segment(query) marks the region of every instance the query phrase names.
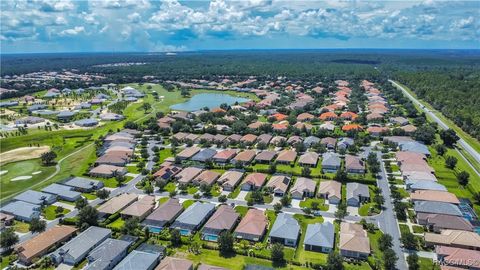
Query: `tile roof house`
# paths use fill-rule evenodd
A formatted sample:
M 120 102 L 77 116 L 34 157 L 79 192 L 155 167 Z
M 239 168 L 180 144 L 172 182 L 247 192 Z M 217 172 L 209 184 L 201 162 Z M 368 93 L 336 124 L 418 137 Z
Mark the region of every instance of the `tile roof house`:
M 300 226 L 295 218 L 290 214 L 283 213 L 279 213 L 270 231 L 269 237 L 270 243 L 280 243 L 284 245 L 289 246 L 296 247 L 297 243 L 300 232 Z
M 95 167 L 89 171 L 90 176 L 98 177 L 109 178 L 114 176 L 115 174 L 124 175 L 127 173 L 127 170 L 123 167 L 116 166 L 104 164 Z
M 365 173 L 365 167 L 362 160 L 357 156 L 350 155 L 346 154 L 348 155 L 345 155 L 345 168 L 347 172 L 348 173 L 352 173 L 361 174 Z
M 269 163 L 276 157 L 277 153 L 274 151 L 265 150 L 256 155 L 255 160 L 256 161 L 260 163 Z
M 246 134 L 248 135 L 244 135 L 240 140 L 242 142 L 248 145 L 254 144 L 257 139 L 257 136 L 253 134 Z
M 269 134 L 262 134 L 257 137 L 257 143 L 263 143 L 267 145 L 269 144 L 273 136 Z
M 244 174 L 244 172 L 234 170 L 230 170 L 225 172 L 224 172 L 217 181 L 218 183 L 222 185 L 223 190 L 228 191 L 233 191 L 235 188 L 240 182 Z
M 176 158 L 178 158 L 181 160 L 183 160 L 188 159 L 192 157 L 199 152 L 200 152 L 201 148 L 197 147 L 188 147 L 186 148 L 176 155 Z
M 476 260 L 471 258 L 480 258 L 480 251 L 476 250 L 466 249 L 454 247 L 445 246 L 437 245 L 435 249 L 435 253 L 437 254 L 438 260 L 447 266 L 452 264 L 452 269 L 480 269 L 480 260 Z
M 48 205 L 54 203 L 56 200 L 56 196 L 52 194 L 46 193 L 41 192 L 33 190 L 28 190 L 14 197 L 14 200 L 22 201 L 33 204 L 42 205 Z
M 300 156 L 298 160 L 299 165 L 304 166 L 312 167 L 316 167 L 318 160 L 319 156 L 317 153 L 313 152 L 306 152 Z
M 327 149 L 334 150 L 336 145 L 336 139 L 331 137 L 326 137 L 321 139 L 320 143 L 326 147 Z
M 77 231 L 76 227 L 68 226 L 54 226 L 26 241 L 19 244 L 15 247 L 20 262 L 26 265 L 30 265 L 34 259 L 39 258 L 47 254 L 50 249 L 55 246 L 66 241 L 72 237 Z
M 217 154 L 217 151 L 213 149 L 209 148 L 207 148 L 202 150 L 196 154 L 191 158 L 192 161 L 205 162 L 206 162 L 213 159 L 212 158 Z
M 305 235 L 304 244 L 304 249 L 309 251 L 313 251 L 325 253 L 329 253 L 333 250 L 335 237 L 334 231 L 334 227 L 333 223 L 329 222 L 309 224 L 308 223 Z
M 106 202 L 98 207 L 97 209 L 99 213 L 100 216 L 111 215 L 120 211 L 124 209 L 128 206 L 135 202 L 138 198 L 137 194 L 129 193 L 124 193 L 122 194 L 117 196 L 110 199 Z
M 414 209 L 417 215 L 420 213 L 441 214 L 455 216 L 463 216 L 462 212 L 460 210 L 457 205 L 449 203 L 442 202 L 428 201 L 416 201 L 414 204 Z
M 426 190 L 418 190 L 410 194 L 410 197 L 413 202 L 418 201 L 432 201 L 450 203 L 455 204 L 459 204 L 460 202 L 458 198 L 452 193 L 444 191 Z
M 476 250 L 480 250 L 480 236 L 475 232 L 456 230 L 452 230 L 442 230 L 440 234 L 434 233 L 430 233 L 428 232 L 424 234 L 425 243 L 427 246 L 432 245 L 439 245 L 453 247 L 468 249 Z
M 302 177 L 298 177 L 290 190 L 290 195 L 291 193 L 292 198 L 301 200 L 305 197 L 313 197 L 315 194 L 316 182 L 311 179 Z
M 294 162 L 297 156 L 297 152 L 294 150 L 282 150 L 278 155 L 276 161 L 278 163 L 285 164 L 289 164 Z
M 0 208 L 0 211 L 4 213 L 9 214 L 15 217 L 16 220 L 24 221 L 29 222 L 34 218 L 38 219 L 40 216 L 41 212 L 41 206 L 39 205 L 29 203 L 22 201 L 16 201 L 9 203 Z
M 213 161 L 219 163 L 226 163 L 230 162 L 230 160 L 236 156 L 237 152 L 237 150 L 235 149 L 226 149 L 220 151 L 213 157 Z
M 319 129 L 322 129 L 332 131 L 335 129 L 335 125 L 328 121 L 324 123 L 319 126 Z
M 474 229 L 473 225 L 463 217 L 447 215 L 442 214 L 438 214 L 418 213 L 417 216 L 417 220 L 418 224 L 422 225 L 427 226 L 430 231 L 439 232 L 442 230 L 447 229 L 459 230 L 468 231 L 473 231 Z
M 291 145 L 295 145 L 295 144 L 303 141 L 303 138 L 299 136 L 294 135 L 294 136 L 289 137 L 287 141 L 288 144 Z
M 187 135 L 184 139 L 185 142 L 192 142 L 192 143 L 196 141 L 199 137 L 199 135 L 191 133 Z
M 171 257 L 165 257 L 155 269 L 156 270 L 194 270 L 192 261 L 186 259 Z
M 104 184 L 102 181 L 81 177 L 73 177 L 64 182 L 63 184 L 69 186 L 73 187 L 76 191 L 83 192 L 90 192 L 98 189 L 103 188 Z
M 322 165 L 322 170 L 326 172 L 336 172 L 341 166 L 341 160 L 339 154 L 331 152 L 326 152 L 323 154 Z
M 258 129 L 263 125 L 268 123 L 257 121 L 255 122 L 254 122 L 248 125 L 248 128 L 253 129 Z
M 285 137 L 281 136 L 276 136 L 272 138 L 270 142 L 271 145 L 278 146 L 287 141 L 287 139 Z
M 168 162 L 164 162 L 160 167 L 160 169 L 152 175 L 158 180 L 168 180 L 173 177 L 180 172 L 181 172 L 182 168 L 172 163 Z
M 320 142 L 320 138 L 313 136 L 309 136 L 307 137 L 303 140 L 303 144 L 308 148 L 311 147 L 316 144 Z
M 242 139 L 242 136 L 237 134 L 233 134 L 231 135 L 226 139 L 229 140 L 230 142 L 237 143 Z
M 88 263 L 84 269 L 87 270 L 110 270 L 126 256 L 128 249 L 132 243 L 132 242 L 116 239 L 108 238 L 98 246 L 89 253 L 87 257 Z
M 71 240 L 55 251 L 50 255 L 56 264 L 64 263 L 70 265 L 76 265 L 86 257 L 89 252 L 99 245 L 111 235 L 111 230 L 109 229 L 93 226 L 91 226 Z
M 211 203 L 202 203 L 197 201 L 188 207 L 174 222 L 171 227 L 180 230 L 181 235 L 189 235 L 200 228 L 203 224 L 210 216 L 215 210 L 215 205 Z
M 283 175 L 273 175 L 267 183 L 266 186 L 275 196 L 283 197 L 287 191 L 291 180 L 290 177 Z
M 171 198 L 162 204 L 149 215 L 146 218 L 142 223 L 148 227 L 151 232 L 156 232 L 162 229 L 173 222 L 183 211 L 183 207 L 179 200 L 174 198 Z
M 255 190 L 261 188 L 264 184 L 268 175 L 261 173 L 252 173 L 247 175 L 244 179 L 241 184 L 242 185 L 241 189 L 245 191 Z
M 234 236 L 238 239 L 243 239 L 253 241 L 260 241 L 265 233 L 268 224 L 268 220 L 263 211 L 256 209 L 249 209 L 246 214 L 242 219 L 237 227 L 234 232 Z
M 76 191 L 75 190 L 74 192 L 72 187 L 54 183 L 42 189 L 43 192 L 53 194 L 57 196 L 60 199 L 68 201 L 73 202 L 81 198 L 81 193 Z
M 339 204 L 341 200 L 342 196 L 341 195 L 342 184 L 341 183 L 336 181 L 331 180 L 329 181 L 321 181 L 320 184 L 318 192 L 318 196 L 325 199 L 329 201 L 330 204 Z
M 231 231 L 236 224 L 239 220 L 239 215 L 231 206 L 227 205 L 220 205 L 213 215 L 209 219 L 204 226 L 202 230 L 202 239 L 209 241 L 213 241 L 216 242 L 221 232 L 226 231 Z
M 244 150 L 236 155 L 233 159 L 232 161 L 235 163 L 243 163 L 241 164 L 249 163 L 253 160 L 256 155 L 256 151 L 254 150 Z
M 344 222 L 342 222 L 340 228 L 340 237 L 339 244 L 340 254 L 345 257 L 350 257 L 362 259 L 366 259 L 370 253 L 370 242 L 366 231 L 364 230 L 362 225 Z
M 298 120 L 296 121 L 309 121 L 314 119 L 315 117 L 315 116 L 309 113 L 305 112 L 306 113 L 302 113 L 298 115 L 296 119 Z
M 368 186 L 364 184 L 354 183 L 356 182 L 351 182 L 346 184 L 346 195 L 347 205 L 351 206 L 355 206 L 357 207 L 362 203 L 370 200 L 370 195 Z
M 134 202 L 121 211 L 121 216 L 125 219 L 133 217 L 138 218 L 139 221 L 143 220 L 144 218 L 152 212 L 155 206 L 155 198 L 156 197 L 147 195 L 136 201 Z
M 116 270 L 153 270 L 158 263 L 165 255 L 166 251 L 164 247 L 162 246 L 151 245 L 143 243 L 140 247 L 130 253 L 113 269 Z
M 403 117 L 394 117 L 389 120 L 393 123 L 398 124 L 402 126 L 407 125 L 409 123 L 408 119 L 407 119 Z
M 193 167 L 187 167 L 180 172 L 174 176 L 175 180 L 180 184 L 188 184 L 203 171 L 201 168 Z
M 338 115 L 333 112 L 326 112 L 324 113 L 323 113 L 319 116 L 320 120 L 324 121 L 329 120 L 334 120 L 339 117 L 338 116 Z
M 181 141 L 185 139 L 185 137 L 189 134 L 181 132 L 178 132 L 176 133 L 173 135 L 172 134 L 172 138 L 174 138 L 179 141 Z
M 195 185 L 206 185 L 210 186 L 213 185 L 220 176 L 220 173 L 210 170 L 205 170 L 193 179 L 192 183 Z

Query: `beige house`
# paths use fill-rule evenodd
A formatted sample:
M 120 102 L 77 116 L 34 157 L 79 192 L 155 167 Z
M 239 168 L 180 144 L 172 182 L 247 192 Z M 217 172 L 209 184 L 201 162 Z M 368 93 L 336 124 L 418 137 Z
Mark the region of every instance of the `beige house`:
M 365 259 L 369 257 L 370 251 L 370 244 L 368 236 L 362 225 L 352 223 L 342 222 L 340 229 L 340 236 L 339 247 L 341 255 L 345 257 L 350 257 L 360 259 Z

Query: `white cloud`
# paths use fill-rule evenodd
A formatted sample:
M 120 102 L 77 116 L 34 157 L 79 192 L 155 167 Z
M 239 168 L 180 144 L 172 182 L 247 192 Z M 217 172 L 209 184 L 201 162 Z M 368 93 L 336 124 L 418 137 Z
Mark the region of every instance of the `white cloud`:
M 75 27 L 70 29 L 66 29 L 60 32 L 59 35 L 62 36 L 75 36 L 81 33 L 83 33 L 85 32 L 85 28 L 82 26 L 75 26 Z

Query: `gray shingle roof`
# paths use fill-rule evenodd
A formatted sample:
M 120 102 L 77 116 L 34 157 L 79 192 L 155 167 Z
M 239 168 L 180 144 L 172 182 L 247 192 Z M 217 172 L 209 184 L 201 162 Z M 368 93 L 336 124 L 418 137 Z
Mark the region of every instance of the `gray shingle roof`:
M 426 155 L 430 155 L 430 151 L 429 151 L 427 146 L 422 143 L 415 141 L 413 142 L 405 142 L 399 143 L 399 147 L 401 151 L 408 151 L 425 154 Z
M 274 224 L 273 225 L 269 236 L 271 237 L 275 237 L 287 239 L 292 239 L 296 240 L 298 237 L 300 229 L 300 227 L 297 221 L 292 215 L 284 213 L 280 213 L 277 217 Z
M 352 198 L 358 198 L 358 196 L 367 197 L 369 197 L 370 196 L 368 186 L 363 184 L 355 183 L 347 183 L 346 188 L 346 197 L 347 199 Z
M 180 223 L 184 224 L 195 225 L 195 226 L 202 222 L 206 216 L 214 210 L 215 206 L 214 204 L 208 203 L 195 202 L 195 203 L 190 206 L 178 217 L 173 226 L 175 226 L 175 223 Z
M 73 178 L 72 178 L 63 183 L 65 185 L 77 188 L 88 189 L 95 188 L 93 189 L 103 187 L 103 182 L 97 180 L 81 177 L 75 177 Z
M 414 205 L 414 210 L 417 212 L 431 213 L 442 214 L 458 216 L 462 216 L 462 214 L 458 207 L 456 205 L 449 203 L 442 202 L 426 201 L 417 201 Z
M 443 191 L 447 191 L 446 187 L 443 185 L 436 182 L 430 181 L 417 181 L 417 182 L 411 185 L 410 184 L 410 189 L 415 190 L 432 190 Z
M 79 192 L 74 191 L 73 192 L 72 187 L 58 184 L 54 183 L 41 190 L 44 192 L 54 194 L 62 197 L 71 198 L 73 199 L 78 197 L 82 194 Z
M 88 257 L 89 265 L 84 270 L 101 270 L 110 269 L 109 266 L 112 261 L 122 254 L 126 252 L 128 248 L 131 244 L 131 242 L 115 239 L 109 238 L 89 253 Z
M 324 223 L 308 224 L 305 236 L 304 244 L 309 245 L 325 247 L 333 248 L 334 240 L 334 225 L 330 222 L 326 222 Z
M 197 161 L 204 162 L 209 159 L 213 158 L 213 157 L 217 152 L 216 150 L 209 148 L 207 148 L 200 151 L 200 152 L 196 154 L 191 158 L 193 161 Z
M 327 152 L 323 154 L 322 166 L 340 166 L 341 162 L 341 160 L 338 154 L 330 152 Z
M 39 205 L 46 204 L 44 203 L 55 201 L 55 197 L 54 195 L 41 192 L 33 190 L 28 190 L 14 197 L 15 200 L 23 201 L 26 202 Z
M 151 253 L 142 251 L 135 250 L 128 254 L 113 270 L 145 270 L 152 269 L 155 265 L 160 256 L 160 254 Z
M 38 218 L 40 215 L 40 206 L 38 205 L 22 201 L 14 201 L 2 207 L 1 210 L 2 212 L 16 216 L 18 216 L 23 217 L 28 219 L 33 217 Z

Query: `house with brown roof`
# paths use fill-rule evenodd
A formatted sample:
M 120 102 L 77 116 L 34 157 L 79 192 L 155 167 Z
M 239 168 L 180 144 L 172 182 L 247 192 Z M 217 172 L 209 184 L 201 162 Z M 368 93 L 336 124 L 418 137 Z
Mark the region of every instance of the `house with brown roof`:
M 317 153 L 313 152 L 306 152 L 300 156 L 298 160 L 299 165 L 309 167 L 316 167 L 318 160 L 319 156 Z
M 265 143 L 263 144 L 268 145 L 270 142 L 272 138 L 272 135 L 264 133 L 264 134 L 259 135 L 257 138 L 257 143 Z
M 285 137 L 281 136 L 276 136 L 272 138 L 270 142 L 271 145 L 278 146 L 287 141 L 287 139 Z
M 185 142 L 192 142 L 192 143 L 196 141 L 197 141 L 197 140 L 199 136 L 199 135 L 191 133 L 187 135 L 184 139 Z
M 189 260 L 180 258 L 170 257 L 168 256 L 161 260 L 159 265 L 154 269 L 156 270 L 193 270 L 193 262 Z
M 294 162 L 297 156 L 297 152 L 294 150 L 282 150 L 278 155 L 276 161 L 277 163 L 286 164 L 290 164 Z
M 204 133 L 198 137 L 195 141 L 196 143 L 200 143 L 202 144 L 206 142 L 213 142 L 215 137 L 214 135 L 208 133 Z
M 399 128 L 402 129 L 405 133 L 410 134 L 416 131 L 417 129 L 414 125 L 408 124 L 410 125 L 406 125 Z
M 435 232 L 439 233 L 443 230 L 448 229 L 468 231 L 473 231 L 474 228 L 472 224 L 464 218 L 462 217 L 442 214 L 418 213 L 416 217 L 418 224 L 426 226 L 429 230 Z
M 437 255 L 438 262 L 442 262 L 442 270 L 444 266 L 450 267 L 446 270 L 452 269 L 451 270 L 459 269 L 457 270 L 464 269 L 470 269 L 475 270 L 480 269 L 480 260 L 476 259 L 476 260 L 471 258 L 480 258 L 480 251 L 454 247 L 436 245 L 435 252 Z
M 263 211 L 257 209 L 251 208 L 253 209 L 249 209 L 236 228 L 234 232 L 234 236 L 238 239 L 243 239 L 253 241 L 260 241 L 265 233 L 268 225 L 268 220 Z
M 93 168 L 89 171 L 89 175 L 95 177 L 109 178 L 114 176 L 115 175 L 125 175 L 128 171 L 123 167 L 116 166 L 112 165 L 102 164 Z
M 314 119 L 315 117 L 315 116 L 309 113 L 305 112 L 306 113 L 302 113 L 298 115 L 296 119 L 301 122 L 306 121 L 310 121 Z
M 320 143 L 326 147 L 326 148 L 330 150 L 334 150 L 336 146 L 336 138 L 329 137 L 325 137 L 320 140 Z
M 321 181 L 319 186 L 318 195 L 319 197 L 329 201 L 330 204 L 339 204 L 342 198 L 341 191 L 342 186 L 341 183 L 336 181 L 331 180 L 329 181 Z
M 267 188 L 276 196 L 283 197 L 287 191 L 291 180 L 290 177 L 283 175 L 273 175 L 269 180 L 266 185 Z
M 213 139 L 213 142 L 217 144 L 219 144 L 223 142 L 227 139 L 227 136 L 222 134 L 216 134 Z
M 255 190 L 261 188 L 264 184 L 268 175 L 261 173 L 250 173 L 252 174 L 248 174 L 242 182 L 241 185 L 241 189 L 245 191 Z
M 244 150 L 236 155 L 233 159 L 233 163 L 237 163 L 246 164 L 250 163 L 254 158 L 256 155 L 256 151 L 254 150 Z
M 358 116 L 356 113 L 352 112 L 348 112 L 350 111 L 341 113 L 340 118 L 347 120 L 354 120 L 359 117 Z
M 293 198 L 301 200 L 305 197 L 311 197 L 315 196 L 315 194 L 316 182 L 311 179 L 303 177 L 298 177 L 290 190 L 290 193 L 292 197 Z
M 263 125 L 268 123 L 257 121 L 255 122 L 254 122 L 248 125 L 248 128 L 253 129 L 258 129 Z
M 426 246 L 438 245 L 468 249 L 475 250 L 480 250 L 480 236 L 475 232 L 455 230 L 442 230 L 440 234 L 434 233 L 428 233 L 428 232 L 424 234 L 425 244 Z
M 182 168 L 170 162 L 164 162 L 160 167 L 160 169 L 152 175 L 157 180 L 168 180 L 177 174 L 182 170 Z
M 177 158 L 181 160 L 185 160 L 188 159 L 192 157 L 199 152 L 200 152 L 201 148 L 193 146 L 194 147 L 188 147 L 186 148 L 176 155 L 176 159 Z
M 220 173 L 210 170 L 206 170 L 202 172 L 197 176 L 193 179 L 192 183 L 195 185 L 205 185 L 209 186 L 213 185 L 220 176 Z
M 460 204 L 460 202 L 458 198 L 452 193 L 444 191 L 428 190 L 416 190 L 416 191 L 410 194 L 410 197 L 413 202 L 418 201 L 429 201 L 442 202 L 456 204 Z
M 127 219 L 133 217 L 138 218 L 139 221 L 143 220 L 144 218 L 152 212 L 155 206 L 155 197 L 153 196 L 146 195 L 137 201 L 133 203 L 120 212 L 123 219 Z
M 303 138 L 299 136 L 295 135 L 290 137 L 289 137 L 287 141 L 287 144 L 292 145 L 296 145 L 294 144 L 299 143 L 303 141 Z
M 240 182 L 244 174 L 243 172 L 234 170 L 231 170 L 224 172 L 221 177 L 217 180 L 218 183 L 222 185 L 223 190 L 228 191 L 233 191 L 235 188 Z
M 323 113 L 319 116 L 320 120 L 324 121 L 328 120 L 332 121 L 330 120 L 334 120 L 339 117 L 338 116 L 338 115 L 333 112 L 329 112 L 331 111 Z
M 340 237 L 339 244 L 340 254 L 345 257 L 348 257 L 360 259 L 365 259 L 369 257 L 370 251 L 370 242 L 366 231 L 364 230 L 362 225 L 352 223 L 342 222 L 340 227 L 340 231 L 339 233 Z
M 375 126 L 371 126 L 367 128 L 367 131 L 370 135 L 375 136 L 377 137 L 382 135 L 383 134 L 387 133 L 389 129 L 387 127 Z
M 111 215 L 120 211 L 124 209 L 128 206 L 135 202 L 138 198 L 137 194 L 129 193 L 124 193 L 112 198 L 97 208 L 98 211 L 100 216 Z
M 179 141 L 180 141 L 180 142 L 184 140 L 188 134 L 187 133 L 179 132 L 177 133 L 173 135 L 172 134 L 172 138 L 174 138 Z
M 348 155 L 345 155 L 345 166 L 347 173 L 352 173 L 361 174 L 365 173 L 365 168 L 362 160 L 357 156 L 350 155 L 346 154 Z
M 240 142 L 241 138 L 242 140 L 242 136 L 237 134 L 233 134 L 231 135 L 226 139 L 233 143 L 237 143 Z
M 213 156 L 213 161 L 217 163 L 226 163 L 230 162 L 230 160 L 236 156 L 237 152 L 237 150 L 235 149 L 227 149 L 217 152 L 217 154 Z
M 130 155 L 127 153 L 123 151 L 111 151 L 99 157 L 95 162 L 97 164 L 105 164 L 117 166 L 125 166 L 130 160 Z
M 240 140 L 240 142 L 242 142 L 246 144 L 247 145 L 252 145 L 256 142 L 257 138 L 257 136 L 253 134 L 247 134 L 243 136 Z
M 184 169 L 179 173 L 174 176 L 174 179 L 180 184 L 188 184 L 203 171 L 201 168 L 193 167 L 188 167 Z
M 219 235 L 224 231 L 231 231 L 236 224 L 238 223 L 240 215 L 229 205 L 220 205 L 213 215 L 209 219 L 204 226 L 202 230 L 202 239 L 209 241 L 217 241 Z
M 146 218 L 142 223 L 144 225 L 148 227 L 151 232 L 159 232 L 165 227 L 171 224 L 184 210 L 182 205 L 177 198 L 170 198 L 156 209 L 149 215 Z
M 70 226 L 58 225 L 53 227 L 52 227 L 28 240 L 19 244 L 15 248 L 16 253 L 17 251 L 19 261 L 26 265 L 30 265 L 34 259 L 42 257 L 50 251 L 52 247 L 62 244 L 71 238 L 77 232 L 77 228 Z
M 398 165 L 407 164 L 416 164 L 425 162 L 427 158 L 426 157 L 425 155 L 420 153 L 408 151 L 398 151 L 400 152 L 396 152 L 395 156 L 398 163 Z
M 255 160 L 256 162 L 261 163 L 267 163 L 267 164 L 273 161 L 277 154 L 275 151 L 263 150 L 265 151 L 263 151 L 256 155 Z

